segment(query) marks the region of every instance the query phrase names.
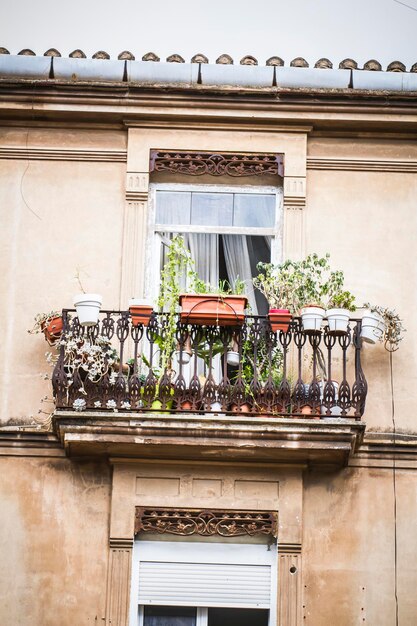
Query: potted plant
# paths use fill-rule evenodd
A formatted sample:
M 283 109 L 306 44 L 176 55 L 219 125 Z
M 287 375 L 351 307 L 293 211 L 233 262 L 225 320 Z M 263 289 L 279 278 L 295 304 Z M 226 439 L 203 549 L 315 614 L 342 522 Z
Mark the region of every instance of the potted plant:
M 143 326 L 148 326 L 153 311 L 153 307 L 152 303 L 149 299 L 141 298 L 133 298 L 129 300 L 129 312 L 131 316 L 133 326 L 138 326 L 139 324 L 143 324 Z
M 326 313 L 326 303 L 331 316 L 331 322 L 329 326 L 333 332 L 346 332 L 349 319 L 349 313 L 345 311 L 335 317 L 332 309 L 341 307 L 352 308 L 354 297 L 348 292 L 343 290 L 344 276 L 340 270 L 332 271 L 329 262 L 330 255 L 328 253 L 323 257 L 319 257 L 316 253 L 312 253 L 303 260 L 297 263 L 293 263 L 294 280 L 297 284 L 295 291 L 295 298 L 299 302 L 303 328 L 306 333 L 315 334 L 320 333 L 323 319 Z
M 247 404 L 257 412 L 269 415 L 281 413 L 283 408 L 277 404 L 279 394 L 283 380 L 283 353 L 280 345 L 270 345 L 268 338 L 268 333 L 262 333 L 257 341 L 256 361 L 251 338 L 250 322 L 247 337 L 243 343 L 241 362 L 236 384 L 242 386 L 242 403 Z M 271 390 L 275 397 L 274 406 L 270 405 L 270 399 Z M 246 410 L 240 408 L 241 412 Z
M 190 362 L 191 357 L 193 356 L 193 352 L 191 344 L 191 336 L 187 335 L 182 345 L 180 342 L 177 342 L 175 353 L 176 359 L 179 364 L 186 365 Z
M 340 406 L 338 406 L 339 384 L 336 380 L 327 381 L 320 381 L 319 384 L 320 389 L 321 409 L 321 414 L 323 419 L 336 417 L 340 417 L 342 410 Z M 330 398 L 333 396 L 333 400 L 332 405 L 328 409 L 326 405 L 325 407 L 324 400 L 325 394 L 329 388 L 331 393 Z
M 326 315 L 328 323 L 328 329 L 330 334 L 340 335 L 346 333 L 350 317 L 350 312 L 353 312 L 357 309 L 354 303 L 355 297 L 352 293 L 343 289 L 344 276 L 343 272 L 337 271 L 331 273 L 329 280 L 327 293 L 328 299 Z
M 313 334 L 321 332 L 321 328 L 325 313 L 324 297 L 326 293 L 328 276 L 330 271 L 329 260 L 329 253 L 320 258 L 316 253 L 312 253 L 303 260 L 296 264 L 294 269 L 295 279 L 298 283 L 296 291 L 296 296 L 300 304 L 300 312 L 302 320 L 303 330 L 307 333 Z
M 158 300 L 158 308 L 161 313 L 166 313 L 166 325 L 164 328 L 164 336 L 163 341 L 159 343 L 161 358 L 162 372 L 170 362 L 173 354 L 177 346 L 177 340 L 176 338 L 177 326 L 176 314 L 178 313 L 178 305 L 181 289 L 182 281 L 185 279 L 194 284 L 196 276 L 192 259 L 189 251 L 186 247 L 183 238 L 177 234 L 171 239 L 170 244 L 167 249 L 165 262 L 161 272 L 161 279 L 160 290 Z M 161 338 L 157 337 L 157 342 Z
M 76 334 L 75 335 L 71 327 L 61 337 L 59 344 L 64 347 L 64 366 L 66 373 L 66 383 L 67 387 L 71 386 L 76 379 L 79 386 L 79 392 L 85 394 L 84 384 L 87 379 L 91 382 L 96 384 L 100 382 L 105 375 L 116 376 L 115 372 L 112 372 L 112 367 L 119 359 L 117 352 L 111 345 L 110 340 L 100 334 L 94 339 Z
M 41 332 L 44 334 L 46 340 L 50 346 L 54 346 L 61 336 L 63 329 L 63 321 L 61 313 L 58 311 L 52 311 L 48 313 L 37 314 L 35 317 L 35 322 L 33 328 L 27 331 L 31 334 L 35 334 Z
M 259 272 L 258 276 L 253 279 L 253 284 L 264 296 L 268 302 L 270 308 L 268 316 L 271 325 L 271 329 L 275 332 L 279 330 L 287 332 L 292 318 L 292 314 L 296 312 L 297 307 L 296 298 L 296 291 L 297 283 L 295 279 L 296 275 L 293 271 L 294 264 L 290 260 L 279 265 L 275 265 L 271 263 L 260 263 L 256 266 Z
M 405 331 L 402 321 L 396 311 L 379 305 L 373 305 L 366 303 L 364 304 L 365 310 L 362 320 L 361 337 L 365 342 L 374 344 L 377 341 L 383 342 L 386 349 L 391 352 L 395 351 L 399 348 L 399 344 L 403 337 L 402 333 Z
M 179 300 L 181 308 L 181 322 L 205 325 L 234 326 L 242 325 L 245 318 L 245 310 L 248 302 L 247 298 L 244 294 L 245 287 L 245 283 L 238 278 L 232 286 L 226 281 L 219 281 L 218 286 L 212 286 L 202 281 L 197 277 L 194 283 L 195 293 L 191 293 L 181 294 Z
M 81 326 L 94 326 L 98 323 L 98 318 L 102 303 L 102 296 L 98 294 L 88 293 L 81 293 L 74 297 L 74 305 L 76 309 L 79 322 Z
M 240 360 L 239 350 L 239 346 L 236 334 L 234 333 L 229 347 L 227 351 L 227 357 L 226 355 L 227 364 L 233 367 L 238 367 Z

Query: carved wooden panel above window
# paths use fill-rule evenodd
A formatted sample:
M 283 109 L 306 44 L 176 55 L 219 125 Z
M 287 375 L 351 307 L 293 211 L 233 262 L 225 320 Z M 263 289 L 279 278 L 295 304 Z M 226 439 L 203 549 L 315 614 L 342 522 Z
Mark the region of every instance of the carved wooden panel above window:
M 209 536 L 219 535 L 226 537 L 265 535 L 277 536 L 277 515 L 272 512 L 245 511 L 206 510 L 186 509 L 161 509 L 141 507 L 136 507 L 135 520 L 135 534 L 142 532 L 162 533 L 186 536 L 194 535 Z
M 279 176 L 284 177 L 284 167 L 283 154 L 270 154 L 222 153 L 167 152 L 160 150 L 152 150 L 150 154 L 150 172 L 165 172 L 196 176 L 207 174 L 213 176 L 222 176 L 227 175 L 233 177 L 258 176 L 264 175 Z

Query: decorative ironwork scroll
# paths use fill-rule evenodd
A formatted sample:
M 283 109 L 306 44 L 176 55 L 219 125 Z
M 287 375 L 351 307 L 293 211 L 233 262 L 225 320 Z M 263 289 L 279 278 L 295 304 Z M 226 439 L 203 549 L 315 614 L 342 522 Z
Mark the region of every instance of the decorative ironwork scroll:
M 237 511 L 181 509 L 161 509 L 141 507 L 136 507 L 135 520 L 135 534 L 142 532 L 162 533 L 185 536 L 195 535 L 206 536 L 212 536 L 219 535 L 225 537 L 265 535 L 277 536 L 277 517 L 275 513 L 271 512 Z
M 197 176 L 206 174 L 214 176 L 228 175 L 234 177 L 267 175 L 284 176 L 283 154 L 268 155 L 264 154 L 222 153 L 169 152 L 152 150 L 150 156 L 150 172 L 166 172 Z

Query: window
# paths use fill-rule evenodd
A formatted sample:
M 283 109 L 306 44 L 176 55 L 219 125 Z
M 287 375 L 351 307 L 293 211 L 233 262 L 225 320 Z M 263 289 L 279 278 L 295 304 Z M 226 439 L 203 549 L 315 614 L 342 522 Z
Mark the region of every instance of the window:
M 144 541 L 135 541 L 132 570 L 131 615 L 130 626 L 275 626 L 277 577 L 277 544 L 272 545 L 249 543 L 188 542 Z
M 262 609 L 209 608 L 201 608 L 179 607 L 172 606 L 166 607 L 162 606 L 154 607 L 147 606 L 143 608 L 143 626 L 268 626 L 269 611 Z
M 250 280 L 257 272 L 257 262 L 279 261 L 282 256 L 282 189 L 277 187 L 229 187 L 221 185 L 152 184 L 151 197 L 149 212 L 149 230 L 147 258 L 147 267 L 152 268 L 147 276 L 146 293 L 153 298 L 157 297 L 156 289 L 159 283 L 159 272 L 164 262 L 164 244 L 169 245 L 169 239 L 176 233 L 182 234 L 194 260 L 199 277 L 215 286 L 223 278 L 232 284 L 238 276 L 247 284 L 249 302 L 254 313 L 266 313 L 265 304 L 259 294 L 254 294 Z

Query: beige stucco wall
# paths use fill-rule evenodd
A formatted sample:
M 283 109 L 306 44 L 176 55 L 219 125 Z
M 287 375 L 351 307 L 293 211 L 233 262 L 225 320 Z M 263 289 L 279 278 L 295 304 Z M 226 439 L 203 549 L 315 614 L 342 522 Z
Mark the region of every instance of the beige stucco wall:
M 0 159 L 0 205 L 2 225 L 1 231 L 0 264 L 3 269 L 0 291 L 0 338 L 2 349 L 0 372 L 0 421 L 5 422 L 28 422 L 31 414 L 37 414 L 41 398 L 51 393 L 49 382 L 41 379 L 44 373 L 52 373 L 43 356 L 49 348 L 42 336 L 29 336 L 26 331 L 33 326 L 35 314 L 73 306 L 72 297 L 81 290 L 74 276 L 79 272 L 85 291 L 103 293 L 103 308 L 119 308 L 123 216 L 124 205 L 123 190 L 126 164 L 106 162 L 9 159 Z M 120 148 L 120 135 L 113 133 L 37 131 L 30 130 L 29 137 L 22 131 L 4 131 L 0 136 L 0 145 L 23 148 L 28 140 L 30 146 L 62 150 L 90 149 Z
M 394 623 L 394 497 L 392 468 L 351 467 L 337 473 L 303 472 L 298 468 L 204 465 L 122 462 L 116 464 L 112 488 L 109 465 L 57 458 L 21 458 L 3 457 L 0 461 L 0 496 L 2 504 L 0 515 L 2 528 L 0 571 L 0 622 L 20 626 L 29 622 L 35 626 L 53 626 L 58 616 L 62 625 L 102 623 L 105 613 L 109 537 L 133 537 L 134 506 L 147 506 L 274 510 L 278 512 L 279 526 L 278 542 L 301 544 L 303 559 L 296 562 L 302 582 L 303 623 L 315 626 L 337 623 L 346 626 L 362 622 L 390 626 Z M 416 518 L 417 482 L 410 471 L 402 469 L 396 471 L 399 623 L 403 626 L 415 624 L 414 592 L 417 581 L 417 543 L 412 520 Z
M 394 507 L 394 486 L 392 469 L 351 468 L 334 475 L 309 474 L 304 477 L 303 572 L 305 623 L 314 626 L 336 623 L 341 626 L 364 623 L 381 626 L 392 626 L 395 622 L 395 516 L 397 525 L 397 578 L 399 613 L 399 625 L 412 626 L 416 622 L 415 590 L 417 582 L 417 543 L 414 530 L 417 513 L 417 482 L 415 472 L 396 470 L 396 517 Z
M 146 230 L 147 174 L 150 148 L 285 153 L 285 249 L 288 254 L 330 251 L 333 265 L 345 271 L 347 285 L 359 298 L 395 307 L 404 318 L 408 333 L 399 351 L 392 356 L 396 426 L 405 432 L 416 432 L 411 409 L 416 393 L 416 361 L 413 353 L 415 285 L 416 177 L 388 167 L 383 171 L 336 169 L 331 159 L 406 160 L 417 158 L 417 143 L 411 139 L 311 138 L 308 128 L 274 128 L 272 119 L 270 128 L 232 128 L 222 122 L 218 128 L 186 128 L 186 123 L 160 128 L 133 123 L 130 129 L 63 127 L 0 128 L 0 194 L 0 262 L 3 269 L 0 291 L 0 339 L 3 351 L 0 366 L 0 421 L 29 423 L 43 396 L 51 394 L 50 383 L 41 379 L 48 369 L 43 356 L 48 347 L 42 336 L 27 335 L 35 313 L 72 306 L 72 296 L 79 290 L 75 277 L 78 269 L 86 290 L 103 293 L 105 309 L 125 306 L 127 296 L 140 295 L 145 268 L 141 266 Z M 312 626 L 367 623 L 383 626 L 394 624 L 394 524 L 393 473 L 390 468 L 349 468 L 336 473 L 303 473 L 300 468 L 204 466 L 120 462 L 117 466 L 112 491 L 110 465 L 58 458 L 38 458 L 23 449 L 22 456 L 0 458 L 1 545 L 0 550 L 0 623 L 45 626 L 59 624 L 101 624 L 105 614 L 109 539 L 127 539 L 132 536 L 134 506 L 143 504 L 182 507 L 268 508 L 279 511 L 280 541 L 302 546 L 305 623 Z M 413 522 L 416 518 L 416 482 L 410 470 L 396 471 L 398 551 L 398 591 L 401 626 L 416 624 L 415 596 L 417 548 Z M 390 356 L 378 345 L 363 347 L 363 363 L 370 390 L 365 418 L 369 430 L 392 430 Z M 327 169 L 308 169 L 308 158 L 330 159 Z M 12 152 L 35 149 L 37 156 L 27 160 Z M 129 187 L 129 176 L 141 175 L 139 188 Z M 244 480 L 246 496 L 236 482 Z
M 414 157 L 417 149 L 413 142 L 383 139 L 374 141 L 337 138 L 309 138 L 306 131 L 265 133 L 183 130 L 132 128 L 128 131 L 37 129 L 4 129 L 0 134 L 0 144 L 10 150 L 28 148 L 79 152 L 85 154 L 78 161 L 0 159 L 0 205 L 2 209 L 2 249 L 0 262 L 6 270 L 1 288 L 2 302 L 0 312 L 3 362 L 0 370 L 1 421 L 26 421 L 41 408 L 40 399 L 50 393 L 50 382 L 42 380 L 42 373 L 51 371 L 43 357 L 48 347 L 41 336 L 32 337 L 26 334 L 36 313 L 72 305 L 72 297 L 79 289 L 75 276 L 79 270 L 85 291 L 98 291 L 104 295 L 104 308 L 119 308 L 127 293 L 121 292 L 122 266 L 134 265 L 138 294 L 143 284 L 143 268 L 135 266 L 144 259 L 143 251 L 146 235 L 146 218 L 131 224 L 138 229 L 139 254 L 123 248 L 126 172 L 146 172 L 150 148 L 209 150 L 250 150 L 262 152 L 281 151 L 285 156 L 286 176 L 304 177 L 306 158 L 383 159 L 407 159 Z M 345 269 L 347 287 L 356 292 L 359 304 L 367 300 L 395 307 L 404 318 L 408 333 L 400 349 L 393 357 L 396 419 L 397 427 L 406 431 L 415 430 L 408 403 L 415 397 L 417 366 L 410 339 L 416 324 L 412 312 L 415 299 L 414 291 L 408 288 L 415 280 L 413 233 L 417 230 L 413 199 L 417 188 L 415 176 L 410 173 L 333 170 L 331 164 L 327 170 L 308 170 L 306 208 L 295 212 L 284 209 L 286 223 L 293 222 L 285 231 L 284 249 L 294 249 L 297 233 L 301 229 L 304 252 L 330 252 L 334 267 Z M 392 426 L 389 354 L 380 345 L 363 347 L 363 362 L 370 389 L 365 417 L 369 429 L 390 430 Z M 120 153 L 127 148 L 127 163 L 87 161 L 86 153 L 111 151 Z M 24 384 L 25 394 L 14 393 L 15 386 Z M 147 212 L 144 205 L 139 207 L 139 213 Z
M 358 304 L 370 302 L 396 309 L 403 319 L 407 332 L 399 350 L 392 357 L 396 427 L 405 432 L 416 432 L 415 420 L 410 409 L 417 397 L 417 367 L 412 338 L 417 329 L 414 311 L 416 296 L 413 286 L 417 279 L 415 256 L 415 234 L 417 230 L 417 219 L 415 209 L 415 198 L 417 194 L 417 180 L 415 174 L 389 171 L 333 171 L 330 165 L 328 170 L 309 170 L 307 204 L 305 217 L 306 251 L 330 252 L 333 266 L 344 269 L 347 287 L 356 294 Z M 369 430 L 392 430 L 390 356 L 381 344 L 364 346 L 362 356 L 364 371 L 369 385 L 365 419 Z M 414 142 L 355 140 L 339 138 L 323 140 L 312 140 L 308 147 L 310 157 L 380 160 L 416 158 L 417 148 Z
M 54 626 L 58 623 L 63 626 L 102 624 L 105 611 L 108 547 L 110 475 L 109 467 L 98 463 L 75 463 L 65 459 L 22 458 L 2 457 L 0 461 L 0 523 L 2 530 L 0 538 L 0 623 L 16 626 Z

